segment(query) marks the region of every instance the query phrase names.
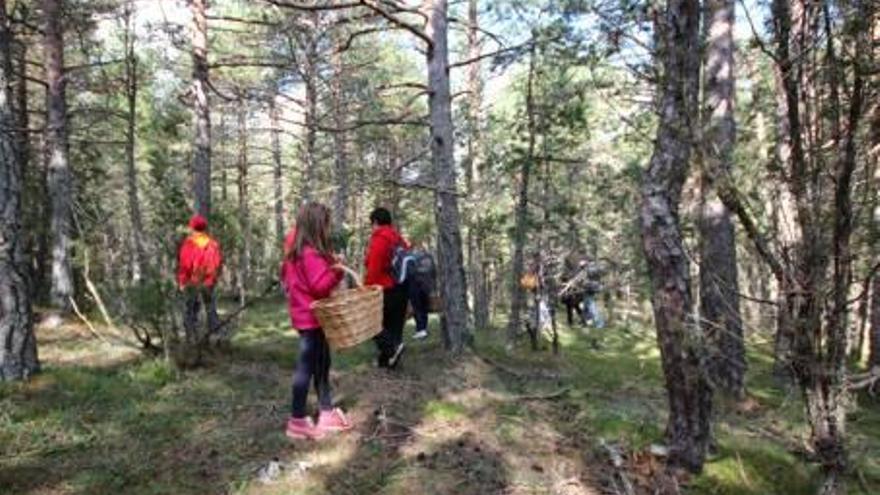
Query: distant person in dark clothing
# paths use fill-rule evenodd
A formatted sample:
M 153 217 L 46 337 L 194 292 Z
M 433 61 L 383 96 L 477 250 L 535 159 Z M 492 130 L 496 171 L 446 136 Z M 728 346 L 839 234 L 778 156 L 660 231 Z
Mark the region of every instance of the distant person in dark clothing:
M 419 341 L 428 337 L 428 315 L 430 308 L 430 299 L 435 290 L 436 276 L 436 268 L 433 256 L 423 245 L 419 245 L 408 252 L 403 261 L 402 277 L 407 289 L 409 301 L 412 308 L 416 328 L 413 338 Z
M 594 327 L 600 329 L 605 327 L 605 321 L 596 302 L 596 298 L 603 288 L 600 280 L 604 270 L 598 262 L 587 260 L 581 263 L 586 277 L 586 282 L 584 285 L 583 308 L 583 316 L 586 321 L 592 321 Z
M 402 335 L 406 317 L 407 297 L 407 288 L 396 280 L 392 272 L 392 259 L 399 246 L 407 246 L 406 242 L 393 226 L 391 214 L 386 208 L 377 208 L 370 215 L 372 231 L 365 259 L 366 272 L 364 285 L 380 285 L 383 289 L 383 331 L 373 339 L 378 349 L 377 363 L 379 367 L 390 368 L 396 367 L 404 350 Z

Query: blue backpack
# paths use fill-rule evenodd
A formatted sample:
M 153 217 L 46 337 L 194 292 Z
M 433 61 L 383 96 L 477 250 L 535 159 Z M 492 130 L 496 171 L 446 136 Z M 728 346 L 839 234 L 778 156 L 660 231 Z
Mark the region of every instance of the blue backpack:
M 397 285 L 405 283 L 407 275 L 406 270 L 407 259 L 410 252 L 406 247 L 406 246 L 401 240 L 392 250 L 391 266 L 390 268 L 391 274 Z

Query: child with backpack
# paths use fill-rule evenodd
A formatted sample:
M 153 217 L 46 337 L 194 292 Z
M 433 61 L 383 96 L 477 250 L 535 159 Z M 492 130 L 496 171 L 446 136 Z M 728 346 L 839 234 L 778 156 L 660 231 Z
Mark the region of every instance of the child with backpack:
M 286 427 L 286 436 L 295 439 L 319 439 L 328 434 L 349 430 L 352 426 L 341 409 L 333 407 L 329 375 L 331 359 L 328 343 L 311 306 L 314 301 L 327 298 L 342 280 L 344 275 L 332 252 L 330 210 L 322 204 L 313 202 L 303 206 L 297 217 L 292 244 L 285 254 L 281 275 L 281 279 L 288 297 L 288 307 L 292 324 L 299 334 L 300 350 L 293 379 L 292 394 L 292 413 Z M 313 380 L 320 410 L 316 422 L 306 415 L 307 394 Z
M 431 303 L 430 299 L 435 290 L 436 278 L 436 268 L 433 256 L 423 244 L 418 244 L 403 255 L 401 273 L 398 276 L 400 281 L 407 287 L 409 303 L 412 309 L 415 323 L 415 331 L 413 338 L 417 340 L 422 340 L 428 337 L 428 315 Z
M 407 292 L 405 285 L 400 283 L 395 265 L 399 265 L 399 261 L 409 246 L 392 224 L 391 212 L 381 207 L 371 211 L 370 218 L 372 230 L 364 264 L 366 269 L 364 284 L 381 286 L 383 290 L 383 331 L 373 339 L 378 350 L 377 367 L 393 369 L 398 366 L 405 348 L 402 334 L 406 318 Z

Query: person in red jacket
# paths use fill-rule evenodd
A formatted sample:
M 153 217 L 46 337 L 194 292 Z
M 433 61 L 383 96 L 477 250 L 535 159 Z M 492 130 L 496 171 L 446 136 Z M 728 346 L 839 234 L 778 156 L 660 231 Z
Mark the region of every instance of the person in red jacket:
M 365 285 L 380 285 L 383 289 L 383 331 L 373 339 L 378 349 L 377 363 L 379 367 L 396 368 L 404 351 L 403 336 L 403 328 L 406 320 L 407 294 L 405 286 L 397 283 L 391 273 L 392 259 L 395 247 L 401 245 L 407 246 L 406 242 L 393 226 L 391 214 L 387 209 L 379 207 L 370 214 L 372 232 L 365 259 L 366 273 L 364 281 Z
M 187 339 L 191 341 L 201 341 L 196 332 L 200 307 L 205 306 L 208 331 L 206 335 L 210 335 L 216 331 L 219 325 L 214 290 L 223 262 L 222 253 L 219 243 L 207 233 L 207 221 L 203 216 L 195 214 L 189 222 L 190 233 L 181 244 L 178 251 L 177 285 L 179 290 L 186 293 L 186 302 L 184 323 Z

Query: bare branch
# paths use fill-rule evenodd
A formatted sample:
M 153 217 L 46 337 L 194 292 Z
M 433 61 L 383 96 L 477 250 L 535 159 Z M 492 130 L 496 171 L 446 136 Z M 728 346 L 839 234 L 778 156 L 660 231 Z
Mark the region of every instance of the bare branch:
M 768 264 L 778 280 L 785 280 L 786 273 L 783 265 L 770 248 L 769 243 L 748 211 L 740 193 L 733 184 L 729 174 L 723 172 L 709 171 L 710 176 L 717 186 L 717 194 L 726 207 L 736 214 L 748 236 L 761 256 Z
M 338 3 L 332 2 L 321 2 L 317 1 L 311 2 L 307 2 L 304 0 L 264 0 L 268 3 L 278 7 L 288 8 L 301 11 L 311 12 L 315 12 L 337 10 L 342 10 L 361 6 L 361 2 L 357 1 L 350 1 Z
M 244 24 L 253 25 L 260 25 L 264 26 L 275 27 L 279 26 L 279 23 L 257 19 L 250 19 L 228 16 L 222 16 L 206 15 L 207 20 L 217 21 L 221 21 Z
M 103 67 L 108 65 L 112 65 L 124 62 L 124 59 L 113 59 L 115 60 L 92 62 L 94 63 L 83 64 L 65 67 L 64 70 L 66 72 L 70 72 L 87 69 L 94 68 L 98 68 Z
M 482 54 L 476 57 L 453 63 L 449 65 L 449 69 L 466 66 L 475 63 L 482 61 L 482 60 L 527 47 L 535 41 L 530 39 L 529 41 L 513 46 Z
M 360 4 L 372 10 L 393 24 L 398 26 L 408 31 L 425 42 L 428 47 L 433 47 L 433 42 L 426 32 L 418 27 L 404 21 L 379 6 L 371 0 L 361 0 Z M 402 10 L 398 9 L 398 11 L 402 11 L 409 12 L 409 10 Z
M 285 63 L 266 60 L 249 59 L 237 56 L 226 59 L 222 59 L 209 65 L 209 68 L 213 69 L 227 67 L 262 67 L 287 68 L 291 65 Z
M 394 118 L 367 120 L 357 121 L 348 126 L 340 128 L 328 127 L 330 126 L 317 125 L 315 129 L 325 132 L 348 132 L 369 126 L 422 126 L 426 127 L 429 125 L 427 121 L 427 116 L 416 120 L 401 118 Z

